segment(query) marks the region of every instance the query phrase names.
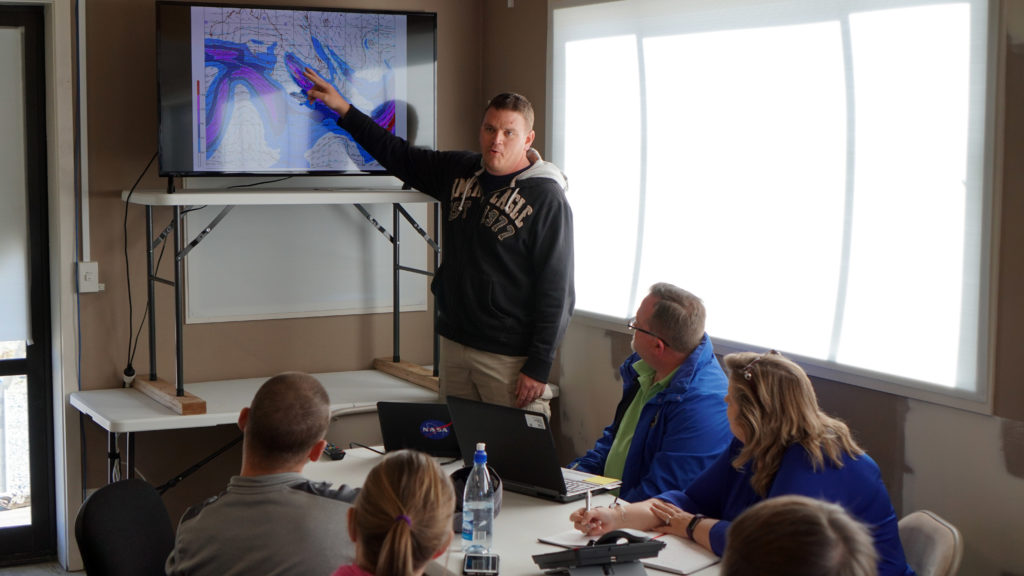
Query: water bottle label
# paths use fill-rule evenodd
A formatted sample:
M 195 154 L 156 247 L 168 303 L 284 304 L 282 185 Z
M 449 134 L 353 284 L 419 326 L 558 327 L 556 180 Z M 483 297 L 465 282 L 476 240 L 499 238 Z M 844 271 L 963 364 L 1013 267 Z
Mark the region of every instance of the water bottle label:
M 493 540 L 493 505 L 488 502 L 471 502 L 464 504 L 463 517 L 463 550 L 467 552 L 483 553 L 489 551 Z

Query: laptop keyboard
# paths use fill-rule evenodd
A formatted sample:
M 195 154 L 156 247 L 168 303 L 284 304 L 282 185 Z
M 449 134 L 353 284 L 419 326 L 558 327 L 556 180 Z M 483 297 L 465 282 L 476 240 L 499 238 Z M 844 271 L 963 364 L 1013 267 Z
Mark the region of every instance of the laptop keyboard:
M 580 492 L 584 492 L 590 489 L 594 489 L 595 488 L 594 484 L 583 481 L 570 479 L 564 479 L 566 487 L 567 493 L 571 494 Z

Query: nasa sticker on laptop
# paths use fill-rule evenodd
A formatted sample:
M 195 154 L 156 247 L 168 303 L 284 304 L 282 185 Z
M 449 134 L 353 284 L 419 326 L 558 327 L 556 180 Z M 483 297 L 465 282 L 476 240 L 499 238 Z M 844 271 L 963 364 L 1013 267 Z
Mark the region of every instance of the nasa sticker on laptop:
M 433 440 L 442 440 L 446 438 L 450 435 L 452 423 L 444 423 L 438 420 L 426 420 L 421 423 L 420 428 L 420 432 L 423 437 Z
M 531 428 L 542 430 L 546 428 L 545 424 L 545 420 L 542 416 L 531 414 L 525 414 L 524 417 L 525 417 L 526 425 Z

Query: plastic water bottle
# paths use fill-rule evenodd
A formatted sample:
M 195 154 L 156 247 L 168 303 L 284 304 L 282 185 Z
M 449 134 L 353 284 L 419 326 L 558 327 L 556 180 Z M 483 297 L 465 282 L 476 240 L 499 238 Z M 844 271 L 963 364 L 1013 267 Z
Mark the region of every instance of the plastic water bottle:
M 467 553 L 488 553 L 492 545 L 493 535 L 494 505 L 494 489 L 486 466 L 487 458 L 484 443 L 477 443 L 474 458 L 474 464 L 466 483 L 463 500 L 462 531 L 463 551 Z

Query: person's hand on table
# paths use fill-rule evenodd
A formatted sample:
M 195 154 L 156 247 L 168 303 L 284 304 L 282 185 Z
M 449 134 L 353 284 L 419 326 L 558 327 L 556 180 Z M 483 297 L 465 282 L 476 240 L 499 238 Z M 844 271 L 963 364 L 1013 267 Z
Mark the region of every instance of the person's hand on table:
M 661 521 L 663 525 L 655 528 L 655 530 L 680 536 L 686 538 L 686 528 L 693 515 L 670 503 L 659 499 L 652 499 L 650 508 L 655 517 Z

